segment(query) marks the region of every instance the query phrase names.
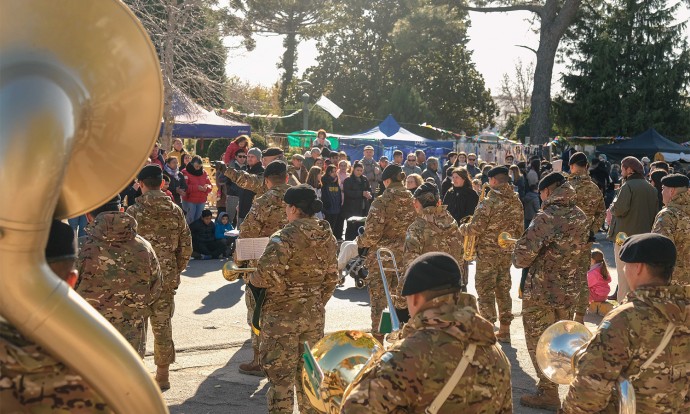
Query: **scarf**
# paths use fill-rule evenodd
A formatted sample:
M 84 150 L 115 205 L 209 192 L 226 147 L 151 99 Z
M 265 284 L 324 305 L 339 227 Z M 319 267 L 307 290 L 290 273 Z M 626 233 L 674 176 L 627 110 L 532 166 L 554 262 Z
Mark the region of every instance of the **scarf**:
M 179 171 L 180 173 L 179 166 L 174 170 L 170 168 L 166 163 L 164 166 L 165 173 L 166 172 L 172 178 L 178 180 L 179 176 L 178 178 Z
M 191 162 L 187 164 L 186 169 L 188 173 L 194 176 L 201 176 L 203 173 L 204 172 L 203 167 L 199 169 L 198 170 L 194 168 L 193 164 Z

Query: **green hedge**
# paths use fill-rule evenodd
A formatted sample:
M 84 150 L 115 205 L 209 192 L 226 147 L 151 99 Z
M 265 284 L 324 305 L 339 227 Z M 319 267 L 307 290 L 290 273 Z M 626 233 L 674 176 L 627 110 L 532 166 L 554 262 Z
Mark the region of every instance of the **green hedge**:
M 207 155 L 210 161 L 222 160 L 224 154 L 227 148 L 231 141 L 232 140 L 223 138 L 219 139 L 213 139 L 208 147 Z

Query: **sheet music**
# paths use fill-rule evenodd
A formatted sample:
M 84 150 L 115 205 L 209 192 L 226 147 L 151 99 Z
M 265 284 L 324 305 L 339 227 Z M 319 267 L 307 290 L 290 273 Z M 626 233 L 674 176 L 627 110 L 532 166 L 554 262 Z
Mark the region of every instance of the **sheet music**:
M 259 259 L 265 250 L 269 240 L 268 236 L 261 238 L 256 238 L 236 239 L 236 250 L 237 260 L 246 260 Z
M 553 172 L 561 172 L 562 170 L 562 168 L 563 160 L 556 160 L 551 162 Z

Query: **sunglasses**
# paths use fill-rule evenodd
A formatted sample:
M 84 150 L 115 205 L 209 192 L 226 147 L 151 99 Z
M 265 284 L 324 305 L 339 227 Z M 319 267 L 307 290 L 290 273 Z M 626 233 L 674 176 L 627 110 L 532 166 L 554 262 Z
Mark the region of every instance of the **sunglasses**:
M 247 158 L 247 156 L 245 155 L 237 155 L 236 158 Z
M 469 161 L 476 161 L 476 159 L 472 158 L 470 158 Z

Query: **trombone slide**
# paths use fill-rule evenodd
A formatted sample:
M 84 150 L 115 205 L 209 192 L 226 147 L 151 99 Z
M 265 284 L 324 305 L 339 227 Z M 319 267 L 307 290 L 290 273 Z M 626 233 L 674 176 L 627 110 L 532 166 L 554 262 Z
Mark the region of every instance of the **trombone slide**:
M 393 303 L 386 276 L 386 270 L 391 270 L 395 272 L 396 280 L 399 280 L 399 273 L 395 257 L 392 251 L 386 248 L 379 248 L 376 253 L 377 261 L 380 269 L 384 291 L 387 300 L 391 329 L 391 333 L 400 330 L 400 323 Z M 385 268 L 382 261 L 386 259 L 386 254 L 392 262 L 393 266 L 392 268 Z M 380 330 L 383 324 L 383 320 L 385 316 L 385 311 L 384 309 L 379 327 Z M 388 332 L 379 331 L 382 333 L 390 333 Z

